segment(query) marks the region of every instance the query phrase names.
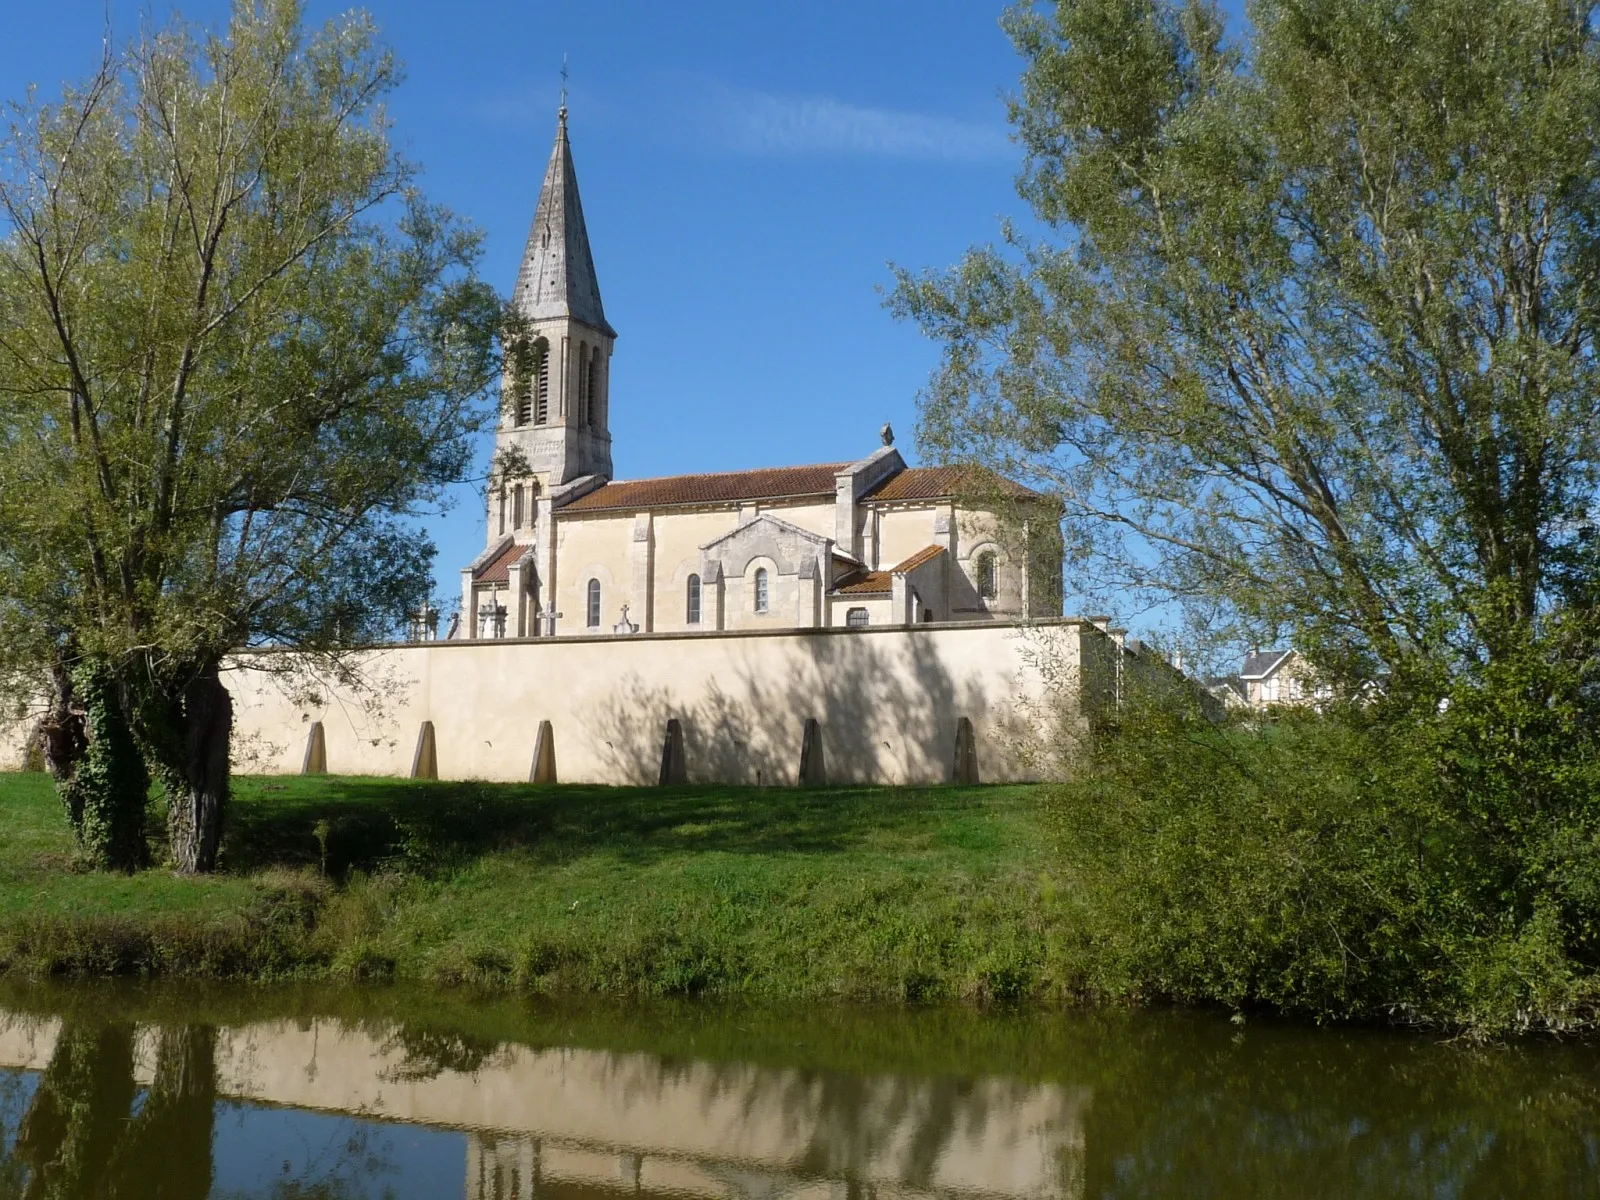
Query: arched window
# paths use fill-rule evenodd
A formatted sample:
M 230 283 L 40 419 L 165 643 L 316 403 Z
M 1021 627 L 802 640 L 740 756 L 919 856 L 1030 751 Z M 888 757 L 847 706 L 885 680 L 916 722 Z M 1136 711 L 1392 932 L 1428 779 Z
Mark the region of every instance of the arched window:
M 754 580 L 754 612 L 759 613 L 767 613 L 769 609 L 769 578 L 767 568 L 757 568 Z
M 502 536 L 506 533 L 507 513 L 507 494 L 503 486 L 498 489 L 498 535 Z
M 869 623 L 869 613 L 867 609 L 862 607 L 855 607 L 848 610 L 846 616 L 846 626 L 852 628 L 868 627 Z
M 600 411 L 600 347 L 596 346 L 591 353 L 587 367 L 589 404 L 586 410 L 589 427 L 599 428 L 602 423 Z
M 579 342 L 577 353 L 577 424 L 581 426 L 587 425 L 591 393 L 590 388 L 590 377 L 588 368 L 589 350 L 586 343 Z
M 701 620 L 701 577 L 697 574 L 692 574 L 688 577 L 686 592 L 686 623 L 691 624 L 699 624 Z
M 513 517 L 513 529 L 520 529 L 524 526 L 525 512 L 524 504 L 525 494 L 523 485 L 519 484 L 514 488 L 512 509 Z
M 542 425 L 548 422 L 549 413 L 550 369 L 550 345 L 548 339 L 541 337 L 536 341 L 534 349 L 535 361 L 535 385 L 533 389 L 534 416 L 536 423 Z
M 980 597 L 984 599 L 993 599 L 997 596 L 996 555 L 991 551 L 985 551 L 978 556 L 976 564 L 977 584 Z
M 601 585 L 599 579 L 591 579 L 587 586 L 587 627 L 591 629 L 599 629 L 601 621 Z

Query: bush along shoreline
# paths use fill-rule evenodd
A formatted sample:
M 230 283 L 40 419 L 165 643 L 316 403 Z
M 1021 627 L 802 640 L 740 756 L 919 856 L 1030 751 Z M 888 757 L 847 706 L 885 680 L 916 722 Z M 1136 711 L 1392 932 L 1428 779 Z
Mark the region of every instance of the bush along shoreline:
M 240 779 L 221 873 L 181 876 L 160 865 L 128 875 L 72 869 L 72 841 L 47 776 L 0 775 L 0 804 L 15 835 L 0 850 L 0 969 L 15 976 L 142 976 L 263 982 L 293 979 L 390 980 L 535 992 L 887 1001 L 1054 1002 L 1068 997 L 1072 972 L 1052 957 L 1050 932 L 1059 900 L 1045 861 L 1036 788 L 828 789 L 814 791 L 726 788 L 625 789 L 323 778 Z
M 1064 914 L 1077 945 L 1071 956 L 1088 988 L 1108 997 L 1259 1007 L 1320 1021 L 1369 1021 L 1497 1035 L 1528 1031 L 1591 1032 L 1600 1027 L 1600 761 L 1593 732 L 1576 708 L 1544 699 L 1563 692 L 1535 678 L 1548 667 L 1525 664 L 1516 678 L 1430 689 L 1397 679 L 1386 694 L 1354 704 L 1280 710 L 1219 723 L 1171 697 L 1134 698 L 1097 732 L 1083 779 L 1048 793 L 1048 821 L 1070 902 Z

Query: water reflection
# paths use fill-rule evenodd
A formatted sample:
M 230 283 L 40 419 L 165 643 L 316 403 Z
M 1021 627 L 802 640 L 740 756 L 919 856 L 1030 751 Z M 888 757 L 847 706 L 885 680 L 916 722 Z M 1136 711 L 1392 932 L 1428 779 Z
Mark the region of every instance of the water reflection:
M 255 1178 L 240 1195 L 308 1196 L 456 1194 L 471 1200 L 605 1196 L 830 1198 L 1069 1195 L 1081 1144 L 1080 1095 L 1070 1087 L 994 1078 L 952 1080 L 755 1066 L 564 1046 L 538 1048 L 402 1027 L 380 1032 L 330 1019 L 261 1021 L 236 1027 L 97 1025 L 13 1014 L 0 1037 L 0 1063 L 39 1075 L 15 1128 L 7 1167 L 26 1197 L 204 1197 L 213 1193 L 217 1113 L 258 1110 L 358 1114 L 368 1130 L 393 1122 L 458 1133 L 452 1144 L 433 1147 L 434 1158 L 455 1157 L 455 1181 L 449 1192 L 425 1191 L 387 1156 L 352 1134 L 341 1152 L 293 1172 L 293 1155 L 261 1143 L 275 1134 L 295 1149 L 307 1140 L 303 1124 L 261 1125 L 253 1151 L 266 1162 L 285 1157 L 283 1178 Z
M 605 1011 L 432 1004 L 424 1015 L 359 992 L 313 1002 L 254 994 L 182 1005 L 143 992 L 26 995 L 0 1016 L 0 1198 L 460 1197 L 464 1200 L 714 1197 L 744 1200 L 925 1200 L 1150 1196 L 1571 1196 L 1600 1194 L 1595 1050 L 1554 1046 L 1478 1051 L 1385 1035 L 1270 1028 L 1241 1033 L 1216 1020 L 1175 1015 L 780 1014 L 691 1008 Z

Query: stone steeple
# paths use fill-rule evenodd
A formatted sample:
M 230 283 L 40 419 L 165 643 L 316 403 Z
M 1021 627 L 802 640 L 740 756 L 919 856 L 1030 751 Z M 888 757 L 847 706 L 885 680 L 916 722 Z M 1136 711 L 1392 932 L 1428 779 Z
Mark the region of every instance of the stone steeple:
M 555 144 L 548 164 L 516 286 L 515 297 L 520 309 L 531 320 L 570 318 L 612 338 L 616 336 L 605 316 L 583 213 L 567 129 L 567 109 L 561 107 Z
M 498 439 L 500 449 L 516 451 L 529 468 L 526 477 L 505 480 L 499 499 L 490 498 L 490 543 L 513 531 L 520 541 L 535 538 L 536 498 L 581 480 L 603 481 L 613 474 L 609 427 L 609 361 L 617 334 L 605 316 L 581 203 L 563 104 L 513 297 L 532 338 L 534 376 L 514 391 L 510 378 Z M 495 505 L 507 510 L 504 520 Z

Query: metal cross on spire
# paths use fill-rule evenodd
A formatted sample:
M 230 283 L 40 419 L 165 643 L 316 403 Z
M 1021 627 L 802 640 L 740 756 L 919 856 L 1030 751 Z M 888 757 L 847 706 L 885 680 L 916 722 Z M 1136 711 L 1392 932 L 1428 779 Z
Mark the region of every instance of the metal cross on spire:
M 569 73 L 568 66 L 568 55 L 564 52 L 561 73 L 562 84 L 561 91 L 561 98 L 559 114 L 563 122 L 567 115 L 567 102 Z

